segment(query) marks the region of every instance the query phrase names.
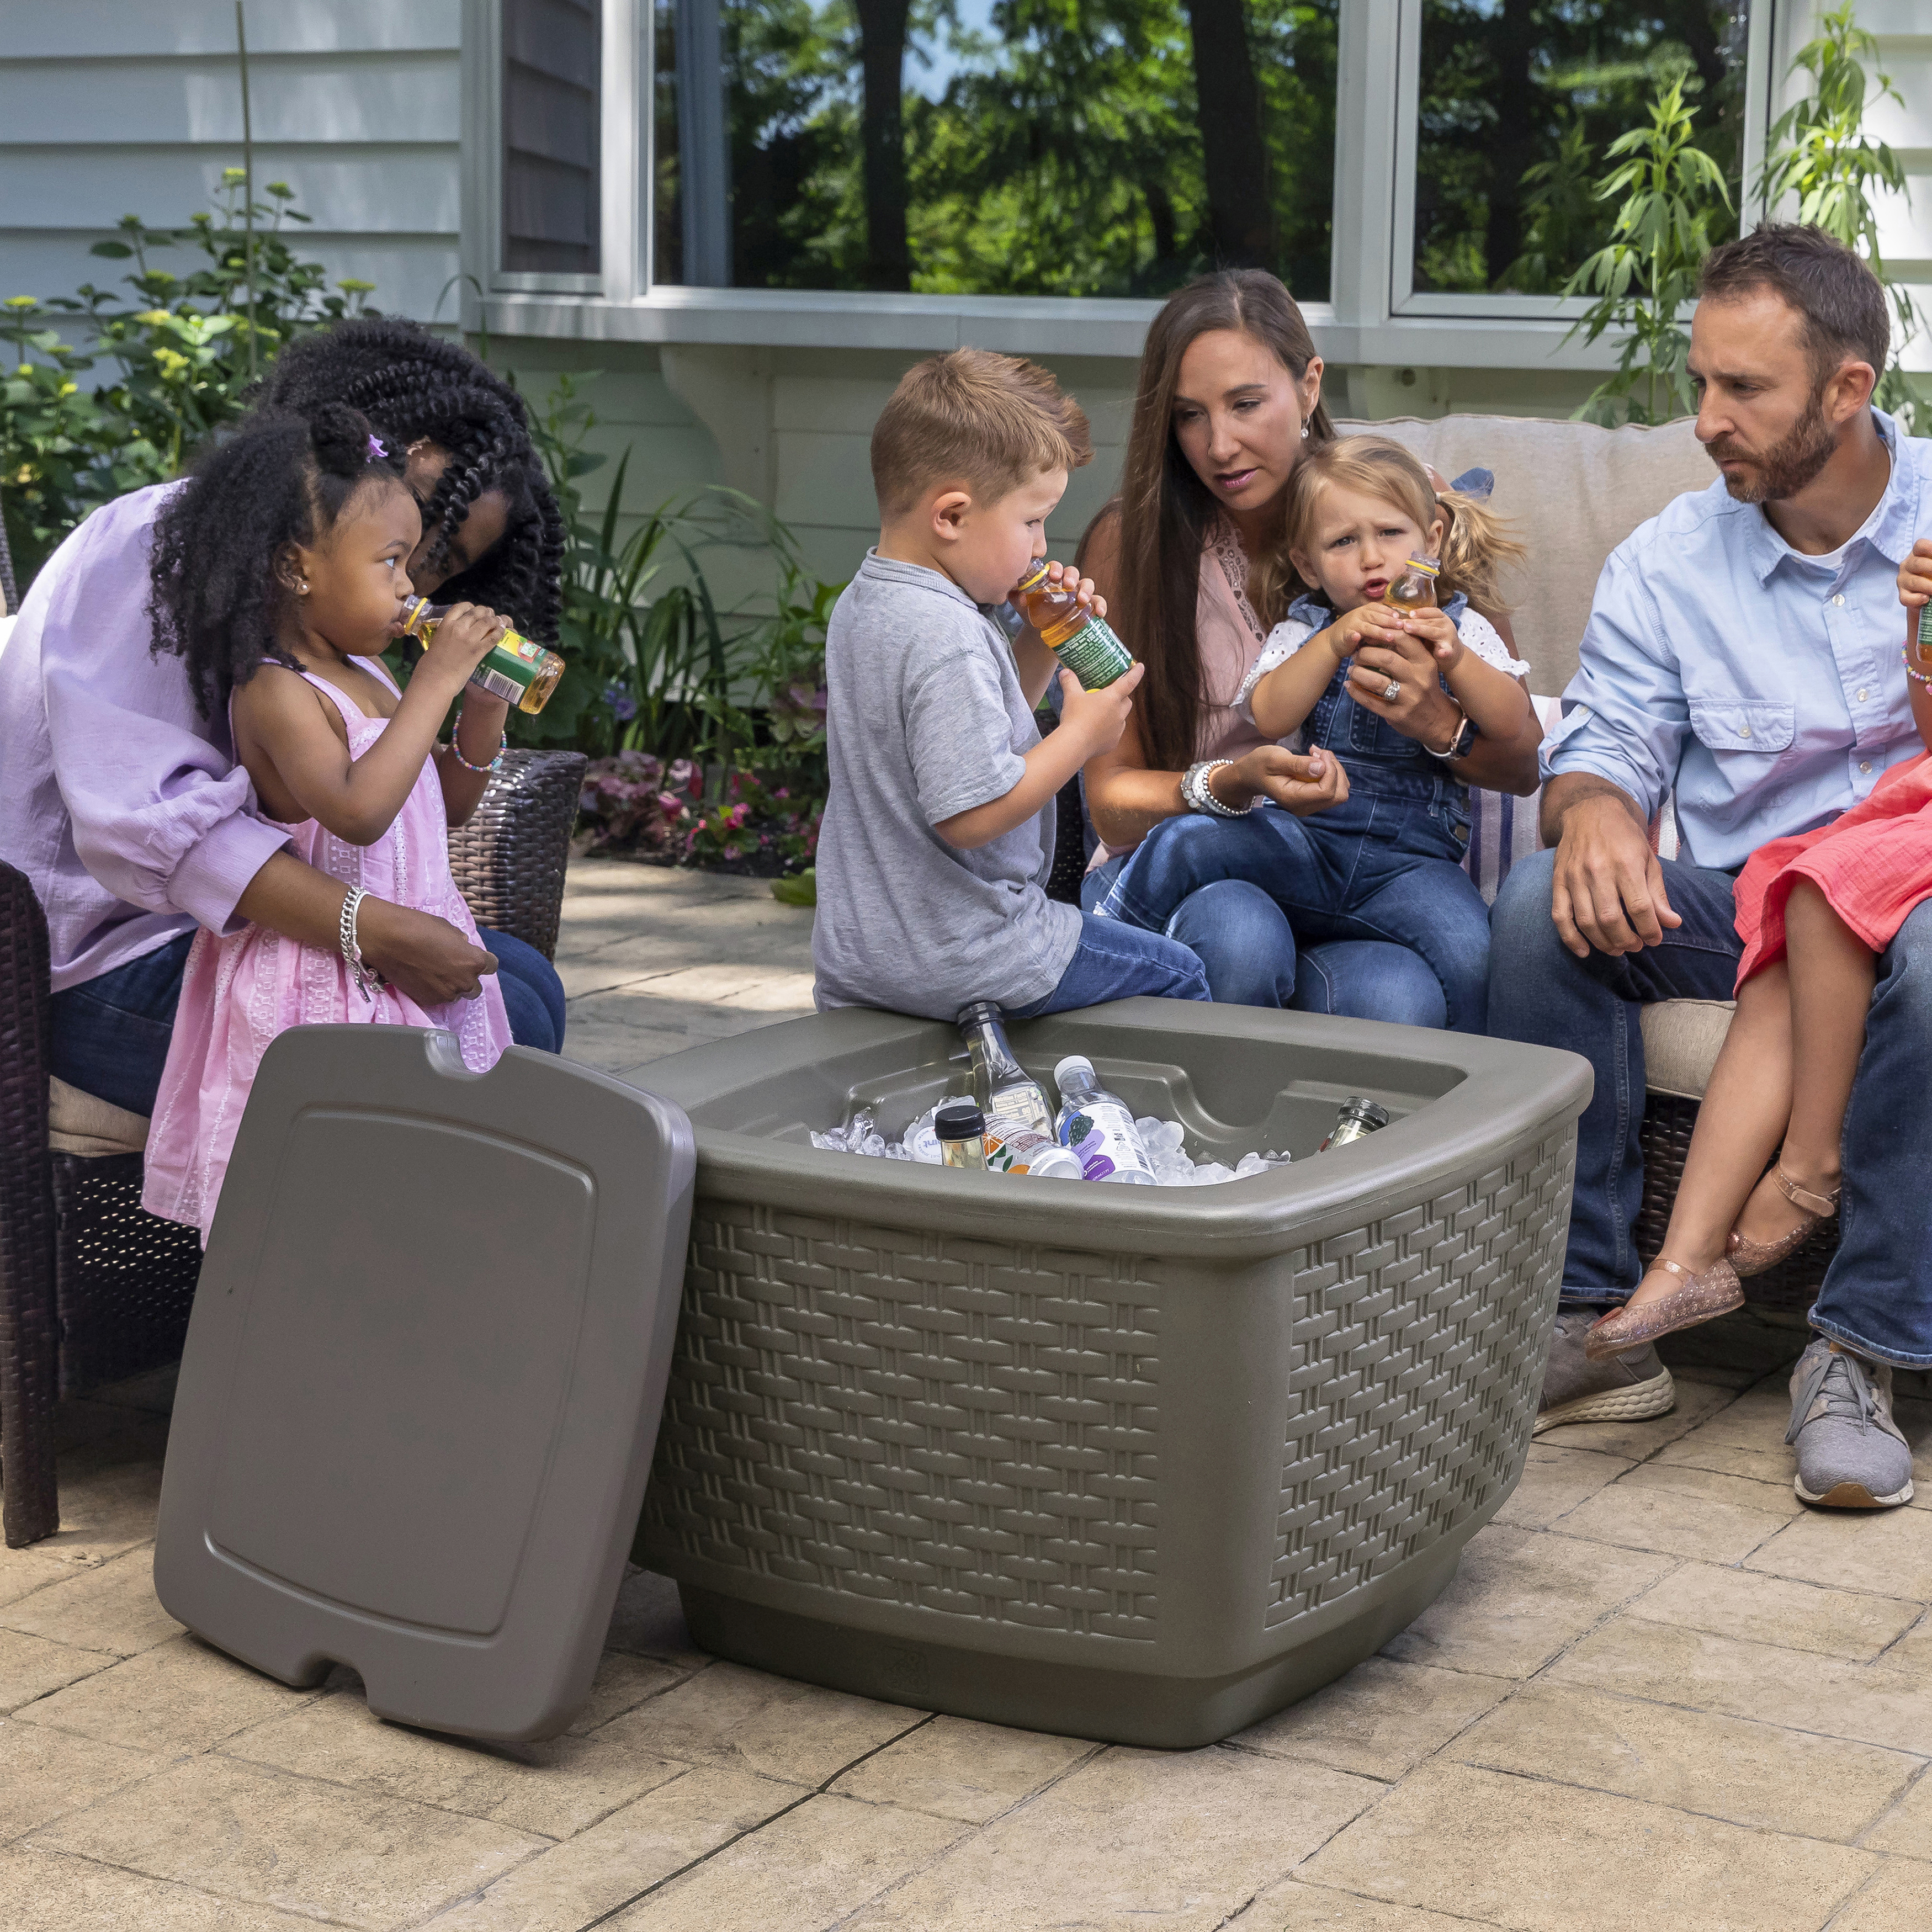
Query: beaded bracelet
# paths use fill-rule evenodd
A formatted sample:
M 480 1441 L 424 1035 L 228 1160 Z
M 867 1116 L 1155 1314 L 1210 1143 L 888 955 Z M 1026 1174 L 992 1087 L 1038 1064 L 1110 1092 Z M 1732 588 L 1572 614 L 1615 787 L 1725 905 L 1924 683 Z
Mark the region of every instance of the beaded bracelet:
M 350 970 L 353 982 L 368 1003 L 373 1004 L 371 986 L 376 976 L 363 959 L 356 934 L 356 923 L 360 904 L 367 894 L 361 886 L 350 886 L 346 892 L 339 923 L 339 946 L 342 958 Z
M 1908 678 L 1924 686 L 1932 687 L 1932 675 L 1916 669 L 1912 666 L 1909 652 L 1902 650 L 1900 657 Z
M 1228 818 L 1244 818 L 1253 809 L 1253 802 L 1246 808 L 1237 808 L 1223 803 L 1212 791 L 1207 781 L 1213 771 L 1234 761 L 1224 758 L 1202 760 L 1190 766 L 1182 778 L 1181 790 L 1184 802 L 1192 812 Z
M 507 745 L 507 730 L 504 732 L 495 758 L 488 764 L 474 764 L 464 756 L 458 742 L 458 730 L 453 730 L 448 746 L 458 763 L 465 770 L 477 775 L 488 775 L 501 770 Z

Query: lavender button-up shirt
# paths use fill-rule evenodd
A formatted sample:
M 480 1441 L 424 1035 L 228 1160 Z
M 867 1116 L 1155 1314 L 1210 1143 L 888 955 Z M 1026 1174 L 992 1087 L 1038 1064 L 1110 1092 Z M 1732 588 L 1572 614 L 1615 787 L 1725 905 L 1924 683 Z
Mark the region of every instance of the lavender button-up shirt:
M 1858 532 L 1830 557 L 1808 557 L 1784 543 L 1759 506 L 1732 500 L 1721 480 L 1676 500 L 1613 550 L 1600 578 L 1576 676 L 1563 694 L 1564 718 L 1542 746 L 1543 777 L 1589 771 L 1623 788 L 1650 815 L 1672 794 L 1685 856 L 1700 866 L 1733 870 L 1764 843 L 1825 824 L 1868 796 L 1887 768 L 1924 750 L 1912 719 L 1900 656 L 1907 622 L 1897 592 L 1896 571 L 1917 536 L 1932 530 L 1932 442 L 1902 436 L 1891 417 L 1874 412 L 1894 465 L 1886 493 Z
M 284 832 L 256 817 L 251 784 L 233 758 L 226 717 L 200 718 L 181 660 L 152 654 L 148 577 L 152 524 L 170 485 L 139 490 L 98 509 L 56 551 L 35 579 L 0 658 L 0 856 L 28 876 L 48 916 L 53 990 L 58 992 L 115 970 L 198 924 L 219 934 L 236 928 L 235 904 L 260 867 L 286 841 Z

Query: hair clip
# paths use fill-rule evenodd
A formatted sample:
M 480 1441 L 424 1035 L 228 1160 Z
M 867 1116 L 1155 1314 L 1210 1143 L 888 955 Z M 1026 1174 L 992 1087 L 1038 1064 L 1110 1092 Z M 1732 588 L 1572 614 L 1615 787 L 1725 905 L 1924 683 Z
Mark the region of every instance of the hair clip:
M 386 447 L 379 438 L 372 434 L 368 436 L 367 444 L 367 454 L 370 460 L 386 459 L 388 454 Z

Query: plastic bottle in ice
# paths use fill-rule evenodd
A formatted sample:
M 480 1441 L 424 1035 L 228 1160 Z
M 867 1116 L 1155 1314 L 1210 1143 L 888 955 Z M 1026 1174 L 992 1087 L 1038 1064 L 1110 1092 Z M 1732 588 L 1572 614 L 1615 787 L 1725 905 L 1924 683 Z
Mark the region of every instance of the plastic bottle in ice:
M 1060 1142 L 1079 1158 L 1084 1176 L 1088 1180 L 1155 1185 L 1154 1168 L 1130 1107 L 1100 1084 L 1090 1060 L 1078 1055 L 1064 1058 L 1054 1069 L 1054 1077 L 1063 1100 L 1055 1125 Z

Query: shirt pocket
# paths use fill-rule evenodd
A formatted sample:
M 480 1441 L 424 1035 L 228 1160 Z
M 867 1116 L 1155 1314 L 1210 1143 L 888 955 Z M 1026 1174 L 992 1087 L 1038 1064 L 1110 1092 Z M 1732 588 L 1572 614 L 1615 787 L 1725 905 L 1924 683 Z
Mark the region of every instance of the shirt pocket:
M 1793 704 L 1742 699 L 1689 700 L 1688 706 L 1691 730 L 1700 742 L 1714 753 L 1738 752 L 1761 755 L 1774 754 L 1790 748 L 1794 738 L 1796 709 Z

